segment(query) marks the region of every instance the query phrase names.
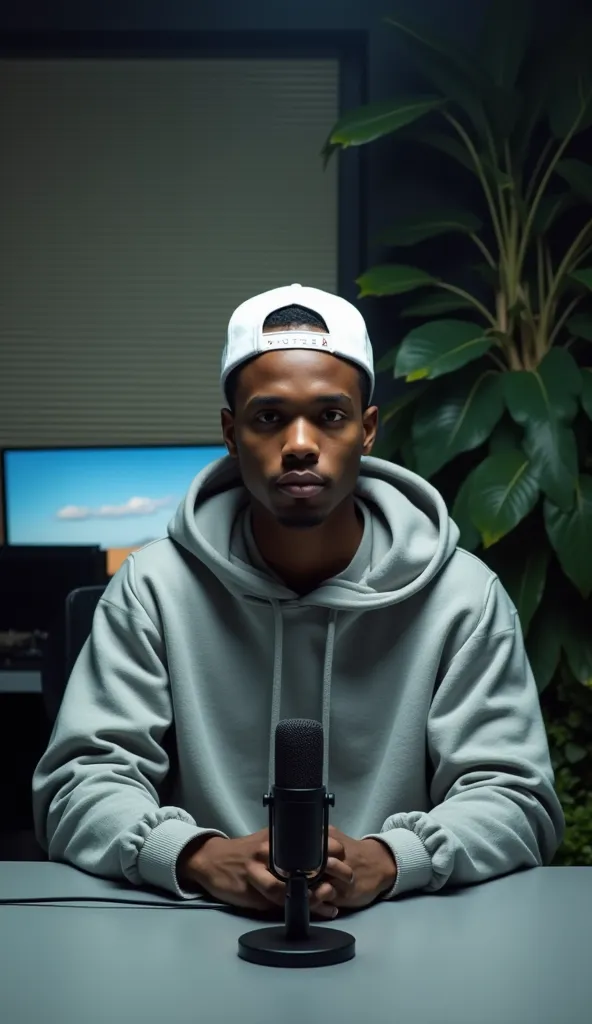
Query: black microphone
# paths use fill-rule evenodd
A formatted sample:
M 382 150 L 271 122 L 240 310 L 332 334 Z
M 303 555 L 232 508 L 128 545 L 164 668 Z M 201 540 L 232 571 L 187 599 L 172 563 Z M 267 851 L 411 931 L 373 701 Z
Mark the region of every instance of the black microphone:
M 326 868 L 328 848 L 329 807 L 335 803 L 334 794 L 328 794 L 322 781 L 324 739 L 322 726 L 318 721 L 303 719 L 285 719 L 277 725 L 275 737 L 275 782 L 270 793 L 264 796 L 263 803 L 269 810 L 269 871 L 286 884 L 285 925 L 255 930 L 240 936 L 238 954 L 243 959 L 266 966 L 300 967 L 326 966 L 347 961 L 355 956 L 355 938 L 348 933 L 333 928 L 310 926 L 309 888 L 320 880 Z

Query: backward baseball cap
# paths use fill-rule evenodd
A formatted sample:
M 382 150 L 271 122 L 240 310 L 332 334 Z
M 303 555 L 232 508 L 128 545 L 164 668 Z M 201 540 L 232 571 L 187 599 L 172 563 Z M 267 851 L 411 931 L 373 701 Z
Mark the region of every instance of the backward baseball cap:
M 250 298 L 237 307 L 230 319 L 221 364 L 221 385 L 224 392 L 227 378 L 233 370 L 250 359 L 265 352 L 291 348 L 316 349 L 348 360 L 364 370 L 370 381 L 369 400 L 372 396 L 375 381 L 373 353 L 365 322 L 359 311 L 345 299 L 323 290 L 298 284 L 291 285 L 269 290 Z M 293 304 L 309 309 L 323 319 L 328 331 L 322 333 L 305 329 L 264 333 L 263 325 L 267 317 L 277 310 Z

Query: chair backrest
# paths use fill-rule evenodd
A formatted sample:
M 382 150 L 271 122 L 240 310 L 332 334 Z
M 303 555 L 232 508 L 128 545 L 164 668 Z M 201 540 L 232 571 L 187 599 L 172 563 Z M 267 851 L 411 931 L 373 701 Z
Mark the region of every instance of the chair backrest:
M 75 589 L 68 594 L 65 604 L 65 658 L 66 680 L 69 676 L 80 653 L 91 631 L 94 614 L 97 606 L 106 588 L 105 586 L 88 586 Z
M 58 617 L 49 633 L 49 637 L 44 652 L 42 675 L 42 689 L 46 712 L 52 724 L 56 719 L 70 673 L 91 631 L 94 613 L 100 599 L 106 588 L 104 584 L 76 588 L 67 595 L 62 613 Z

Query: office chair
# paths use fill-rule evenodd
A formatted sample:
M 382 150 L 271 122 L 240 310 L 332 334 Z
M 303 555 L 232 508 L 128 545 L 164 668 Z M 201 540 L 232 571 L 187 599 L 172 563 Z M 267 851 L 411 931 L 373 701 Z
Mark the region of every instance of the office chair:
M 58 617 L 50 631 L 44 654 L 44 660 L 42 672 L 42 690 L 46 712 L 52 724 L 55 722 L 70 674 L 91 630 L 94 613 L 100 599 L 106 589 L 105 585 L 77 587 L 67 595 L 62 614 Z
M 81 651 L 91 631 L 94 613 L 106 586 L 81 586 L 68 594 L 65 604 L 65 613 L 61 618 L 61 623 L 49 635 L 42 675 L 42 685 L 45 707 L 52 726 L 56 719 L 70 674 Z M 169 761 L 169 770 L 161 788 L 161 804 L 168 804 L 172 798 L 179 765 L 174 721 L 163 736 L 162 744 Z
M 56 719 L 70 673 L 85 642 L 90 633 L 95 609 L 105 589 L 105 585 L 79 587 L 68 593 L 64 603 L 60 602 L 58 615 L 48 633 L 48 639 L 44 647 L 42 669 L 42 694 L 46 713 L 52 726 Z M 47 861 L 47 855 L 35 839 L 32 827 L 15 827 L 9 824 L 6 830 L 0 822 L 0 860 L 37 861 Z

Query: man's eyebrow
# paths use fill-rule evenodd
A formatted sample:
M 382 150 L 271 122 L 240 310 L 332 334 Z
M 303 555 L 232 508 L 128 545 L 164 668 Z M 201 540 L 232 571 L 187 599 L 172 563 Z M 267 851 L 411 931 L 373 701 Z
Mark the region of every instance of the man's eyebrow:
M 279 396 L 267 395 L 260 395 L 252 398 L 247 404 L 247 408 L 257 408 L 273 406 L 278 406 L 290 404 L 288 399 Z M 353 407 L 353 402 L 350 396 L 345 393 L 334 393 L 315 396 L 309 400 L 314 404 L 318 405 L 346 403 Z

